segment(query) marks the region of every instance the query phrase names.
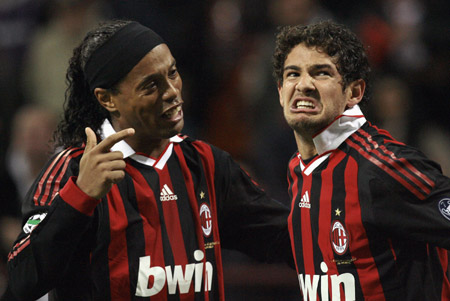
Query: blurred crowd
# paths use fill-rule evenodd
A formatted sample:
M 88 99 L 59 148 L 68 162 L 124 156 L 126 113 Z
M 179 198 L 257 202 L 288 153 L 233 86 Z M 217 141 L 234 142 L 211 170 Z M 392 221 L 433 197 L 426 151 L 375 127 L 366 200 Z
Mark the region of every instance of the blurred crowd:
M 369 106 L 362 109 L 373 123 L 390 131 L 394 138 L 420 148 L 430 157 L 440 163 L 445 174 L 450 175 L 450 108 L 448 104 L 450 92 L 450 2 L 446 0 L 391 0 L 361 1 L 337 0 L 122 0 L 1 0 L 0 5 L 0 93 L 2 106 L 0 124 L 0 296 L 5 289 L 7 280 L 5 269 L 6 256 L 20 228 L 20 205 L 32 181 L 53 151 L 52 134 L 61 115 L 66 87 L 65 74 L 73 49 L 92 26 L 106 19 L 123 18 L 136 20 L 158 32 L 166 41 L 173 53 L 184 82 L 185 117 L 186 125 L 183 132 L 216 145 L 231 153 L 272 196 L 288 205 L 286 174 L 287 162 L 296 149 L 292 133 L 284 121 L 275 84 L 271 74 L 271 57 L 274 46 L 274 36 L 278 26 L 310 23 L 324 19 L 332 19 L 347 25 L 357 33 L 368 47 L 369 57 L 373 68 L 372 97 Z M 227 296 L 231 299 L 248 293 L 259 300 L 271 300 L 278 289 L 288 298 L 290 292 L 294 297 L 298 290 L 295 272 L 285 277 L 283 271 L 263 269 L 234 254 L 227 254 L 230 259 Z M 258 278 L 258 287 L 253 290 L 241 285 L 245 277 Z M 268 278 L 261 275 L 268 271 L 273 274 Z

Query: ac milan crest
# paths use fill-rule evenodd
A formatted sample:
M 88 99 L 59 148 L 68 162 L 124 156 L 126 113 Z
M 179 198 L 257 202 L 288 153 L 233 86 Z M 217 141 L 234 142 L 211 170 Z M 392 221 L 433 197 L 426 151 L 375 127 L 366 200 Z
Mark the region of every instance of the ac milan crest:
M 200 219 L 203 232 L 206 237 L 209 237 L 211 233 L 212 229 L 212 217 L 211 212 L 209 206 L 205 203 L 203 203 L 200 208 Z
M 343 255 L 347 250 L 349 243 L 350 238 L 349 237 L 348 233 L 345 228 L 341 222 L 336 220 L 332 224 L 331 230 L 330 234 L 331 242 L 334 252 L 338 255 Z

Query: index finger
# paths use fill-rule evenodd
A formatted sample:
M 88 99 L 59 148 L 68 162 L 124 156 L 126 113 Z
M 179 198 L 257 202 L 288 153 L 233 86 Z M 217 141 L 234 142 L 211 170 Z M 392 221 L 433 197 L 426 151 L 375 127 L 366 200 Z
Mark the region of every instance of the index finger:
M 97 145 L 97 147 L 100 151 L 105 152 L 109 151 L 112 146 L 121 141 L 133 135 L 134 135 L 135 131 L 133 128 L 129 128 L 120 131 L 109 136 L 102 141 Z

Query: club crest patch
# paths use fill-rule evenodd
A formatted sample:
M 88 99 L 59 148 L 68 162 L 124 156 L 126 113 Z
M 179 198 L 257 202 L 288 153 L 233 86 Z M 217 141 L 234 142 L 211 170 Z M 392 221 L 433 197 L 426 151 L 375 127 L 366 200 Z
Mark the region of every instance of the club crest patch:
M 450 199 L 446 198 L 439 201 L 438 205 L 440 213 L 448 220 L 450 221 Z
M 200 208 L 200 217 L 202 229 L 205 236 L 205 237 L 209 237 L 211 233 L 212 229 L 212 217 L 211 212 L 209 206 L 205 203 L 203 203 Z
M 335 253 L 338 255 L 342 255 L 347 251 L 350 239 L 347 231 L 341 222 L 337 220 L 332 223 L 331 231 L 330 232 L 331 244 Z
M 47 213 L 44 213 L 40 214 L 36 214 L 30 217 L 23 227 L 23 231 L 27 234 L 31 233 L 38 225 L 46 217 Z

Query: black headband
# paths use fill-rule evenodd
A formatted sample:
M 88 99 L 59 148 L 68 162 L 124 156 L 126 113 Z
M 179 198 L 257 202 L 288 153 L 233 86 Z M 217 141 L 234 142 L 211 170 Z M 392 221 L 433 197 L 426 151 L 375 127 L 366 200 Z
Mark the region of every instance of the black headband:
M 149 52 L 155 47 L 166 42 L 160 36 L 150 29 L 136 22 L 132 22 L 119 30 L 108 40 L 93 53 L 85 65 L 85 77 L 89 84 L 90 90 L 93 91 L 96 87 L 107 88 L 111 87 L 128 74 L 139 61 Z

